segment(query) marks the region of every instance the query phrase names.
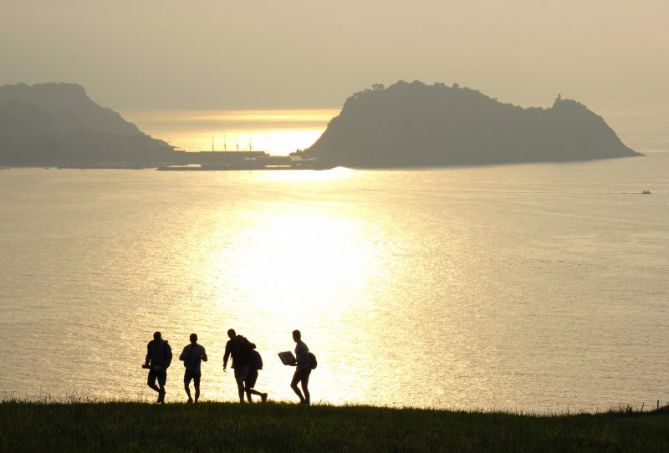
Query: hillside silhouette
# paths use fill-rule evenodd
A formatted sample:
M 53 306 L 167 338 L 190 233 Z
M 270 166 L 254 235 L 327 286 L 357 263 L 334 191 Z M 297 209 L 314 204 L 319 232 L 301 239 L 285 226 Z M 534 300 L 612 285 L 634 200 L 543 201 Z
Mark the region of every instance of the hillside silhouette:
M 0 87 L 0 165 L 21 166 L 127 167 L 157 166 L 171 156 L 173 148 L 163 141 L 154 139 L 143 133 L 133 124 L 125 120 L 117 113 L 96 104 L 87 95 L 83 87 L 75 84 L 48 83 L 35 85 L 18 84 Z
M 603 119 L 578 102 L 558 97 L 550 108 L 524 108 L 499 102 L 475 90 L 459 87 L 456 83 L 451 87 L 438 83 L 430 86 L 417 81 L 410 83 L 401 81 L 387 88 L 380 85 L 355 94 L 346 101 L 339 115 L 331 120 L 325 132 L 304 154 L 334 164 L 355 167 L 411 167 L 502 164 L 506 163 L 574 161 L 637 156 L 641 155 L 624 145 Z

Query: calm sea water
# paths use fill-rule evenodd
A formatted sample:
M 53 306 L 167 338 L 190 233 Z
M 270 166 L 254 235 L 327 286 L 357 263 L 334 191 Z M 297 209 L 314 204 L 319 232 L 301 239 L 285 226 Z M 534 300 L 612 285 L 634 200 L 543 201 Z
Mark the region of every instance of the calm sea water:
M 404 171 L 190 172 L 18 169 L 0 171 L 0 392 L 7 396 L 69 395 L 119 399 L 153 399 L 140 366 L 153 330 L 161 330 L 178 355 L 191 332 L 197 332 L 211 359 L 203 367 L 203 400 L 236 400 L 234 377 L 221 371 L 226 329 L 233 327 L 256 343 L 266 362 L 256 386 L 276 400 L 296 400 L 289 388 L 292 368 L 282 366 L 275 353 L 294 348 L 289 332 L 297 327 L 320 361 L 311 382 L 313 401 L 450 408 L 543 411 L 592 410 L 669 400 L 669 177 L 669 153 L 656 152 L 640 158 L 583 163 Z M 181 364 L 176 359 L 169 373 L 167 401 L 184 401 Z

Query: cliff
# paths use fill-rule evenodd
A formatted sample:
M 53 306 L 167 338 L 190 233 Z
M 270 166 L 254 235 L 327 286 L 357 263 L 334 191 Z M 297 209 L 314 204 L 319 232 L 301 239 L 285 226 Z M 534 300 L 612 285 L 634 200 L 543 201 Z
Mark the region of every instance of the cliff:
M 143 133 L 133 124 L 124 120 L 118 113 L 100 106 L 93 102 L 80 85 L 48 83 L 30 86 L 24 84 L 0 86 L 0 165 L 14 165 L 98 167 L 112 166 L 129 167 L 154 166 L 169 158 L 173 150 L 166 142 L 154 139 Z
M 501 164 L 505 163 L 573 161 L 636 156 L 640 154 L 625 146 L 603 119 L 578 102 L 558 97 L 551 108 L 524 108 L 499 102 L 475 90 L 440 84 L 429 86 L 419 82 L 408 83 L 401 81 L 387 88 L 377 85 L 372 89 L 357 93 L 346 101 L 339 115 L 331 120 L 325 132 L 304 154 L 322 161 L 353 167 L 408 167 Z

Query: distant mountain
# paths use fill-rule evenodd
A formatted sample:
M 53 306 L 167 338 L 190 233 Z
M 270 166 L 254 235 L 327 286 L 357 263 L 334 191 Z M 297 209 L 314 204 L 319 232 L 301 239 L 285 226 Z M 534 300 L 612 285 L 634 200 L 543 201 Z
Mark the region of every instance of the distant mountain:
M 119 114 L 96 104 L 87 95 L 83 87 L 75 84 L 49 83 L 29 86 L 24 84 L 0 86 L 0 165 L 18 165 L 94 167 L 132 167 L 155 166 L 170 158 L 174 149 L 163 141 L 154 139 L 143 133 L 133 124 L 124 120 Z
M 625 146 L 603 119 L 578 102 L 557 98 L 551 108 L 524 108 L 499 102 L 475 90 L 441 84 L 429 86 L 417 81 L 412 83 L 401 81 L 387 88 L 380 85 L 355 94 L 346 101 L 340 114 L 332 119 L 323 135 L 303 154 L 333 164 L 355 167 L 407 167 L 498 164 L 506 163 L 574 161 L 635 156 L 641 155 Z

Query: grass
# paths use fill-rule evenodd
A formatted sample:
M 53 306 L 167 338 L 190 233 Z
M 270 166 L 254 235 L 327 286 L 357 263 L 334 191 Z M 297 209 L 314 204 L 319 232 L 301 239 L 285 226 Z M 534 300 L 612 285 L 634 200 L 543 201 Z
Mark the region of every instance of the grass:
M 429 451 L 561 452 L 576 451 L 669 451 L 669 414 L 665 411 L 639 413 L 625 412 L 620 413 L 541 416 L 503 413 L 466 412 L 366 407 L 303 406 L 283 404 L 258 404 L 242 406 L 230 403 L 170 404 L 159 406 L 141 403 L 50 403 L 7 401 L 0 403 L 0 451 L 199 451 Z

